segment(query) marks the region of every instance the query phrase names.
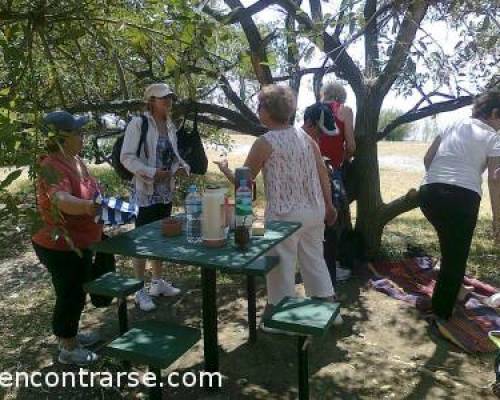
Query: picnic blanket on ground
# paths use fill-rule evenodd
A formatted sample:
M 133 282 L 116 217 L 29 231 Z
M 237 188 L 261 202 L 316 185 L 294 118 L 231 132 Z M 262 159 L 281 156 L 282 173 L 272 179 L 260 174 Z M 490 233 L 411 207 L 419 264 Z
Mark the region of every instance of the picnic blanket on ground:
M 463 302 L 458 303 L 453 316 L 449 321 L 437 324 L 441 334 L 466 351 L 471 352 L 491 352 L 497 348 L 488 338 L 488 332 L 494 330 L 500 330 L 500 317 L 496 309 L 486 305 L 484 301 L 489 297 L 498 292 L 497 288 L 472 278 L 464 277 L 464 285 L 474 287 L 473 293 Z M 417 298 L 423 296 L 431 297 L 438 272 L 433 270 L 433 260 L 429 257 L 416 257 L 397 261 L 384 261 L 375 263 L 370 267 L 375 276 L 369 282 L 374 289 L 415 307 Z

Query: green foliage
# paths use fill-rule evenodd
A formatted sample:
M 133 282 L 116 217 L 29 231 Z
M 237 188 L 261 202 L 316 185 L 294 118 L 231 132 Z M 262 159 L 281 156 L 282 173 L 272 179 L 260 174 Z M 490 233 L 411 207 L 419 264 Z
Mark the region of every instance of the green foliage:
M 383 129 L 390 123 L 403 114 L 402 110 L 392 109 L 382 109 L 380 115 L 378 131 Z M 390 132 L 386 138 L 386 140 L 391 141 L 403 141 L 412 131 L 412 124 L 405 124 L 397 127 Z

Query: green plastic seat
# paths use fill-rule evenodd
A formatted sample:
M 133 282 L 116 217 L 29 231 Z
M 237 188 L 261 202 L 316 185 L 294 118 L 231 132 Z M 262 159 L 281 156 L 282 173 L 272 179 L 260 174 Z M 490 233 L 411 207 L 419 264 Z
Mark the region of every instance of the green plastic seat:
M 132 294 L 141 289 L 144 285 L 143 281 L 130 277 L 119 274 L 119 273 L 110 272 L 105 274 L 93 281 L 84 284 L 84 289 L 87 293 L 105 296 L 122 298 Z
M 144 281 L 112 272 L 109 272 L 94 280 L 83 285 L 83 290 L 92 295 L 96 295 L 105 296 L 118 299 L 118 318 L 120 335 L 124 333 L 128 330 L 127 302 L 126 298 L 144 287 Z
M 334 321 L 340 310 L 340 305 L 337 303 L 333 303 L 318 299 L 306 298 L 298 298 L 286 297 L 274 308 L 272 314 L 264 318 L 263 321 L 266 327 L 277 329 L 293 333 L 298 335 L 297 347 L 298 363 L 298 384 L 299 400 L 309 400 L 309 395 L 308 350 L 311 336 L 321 336 L 325 334 Z
M 272 314 L 263 320 L 265 325 L 271 328 L 287 331 L 306 336 L 319 336 L 324 335 L 339 313 L 340 309 L 339 303 L 331 303 L 319 299 L 307 298 L 298 298 L 286 297 L 275 307 Z
M 166 368 L 174 362 L 190 349 L 200 339 L 201 335 L 199 330 L 194 328 L 181 326 L 167 322 L 150 320 L 138 323 L 128 331 L 107 345 L 104 350 L 105 354 L 118 359 L 142 365 L 147 365 L 153 368 L 162 369 Z

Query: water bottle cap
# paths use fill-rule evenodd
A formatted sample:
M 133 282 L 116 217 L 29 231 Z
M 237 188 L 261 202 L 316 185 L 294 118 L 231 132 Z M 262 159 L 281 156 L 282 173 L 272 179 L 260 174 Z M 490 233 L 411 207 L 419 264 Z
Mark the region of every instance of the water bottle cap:
M 196 185 L 192 184 L 194 185 L 190 185 L 188 189 L 188 193 L 192 193 L 197 191 L 197 189 Z
M 246 186 L 247 180 L 245 179 L 241 179 L 240 182 L 240 186 Z

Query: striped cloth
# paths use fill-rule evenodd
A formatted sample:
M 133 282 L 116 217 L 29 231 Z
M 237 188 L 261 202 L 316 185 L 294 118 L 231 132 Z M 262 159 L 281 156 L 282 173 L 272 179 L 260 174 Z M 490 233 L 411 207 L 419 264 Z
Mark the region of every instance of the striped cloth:
M 131 222 L 138 214 L 138 208 L 136 204 L 127 202 L 117 197 L 106 197 L 99 193 L 98 193 L 93 201 L 100 206 L 95 218 L 96 223 L 107 225 L 122 225 Z
M 474 287 L 473 291 L 465 301 L 458 301 L 453 315 L 448 321 L 436 321 L 440 333 L 446 338 L 468 352 L 486 353 L 494 351 L 498 348 L 488 339 L 488 332 L 500 330 L 500 317 L 496 309 L 489 306 L 486 301 L 489 297 L 499 292 L 499 289 L 473 278 L 464 277 L 464 285 Z M 369 281 L 374 289 L 394 298 L 415 306 L 418 297 L 431 297 L 436 282 L 437 272 L 433 270 L 434 261 L 429 257 L 417 257 L 394 261 L 379 261 L 370 267 L 375 276 Z

